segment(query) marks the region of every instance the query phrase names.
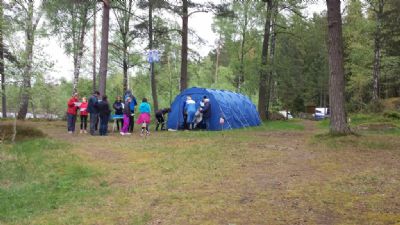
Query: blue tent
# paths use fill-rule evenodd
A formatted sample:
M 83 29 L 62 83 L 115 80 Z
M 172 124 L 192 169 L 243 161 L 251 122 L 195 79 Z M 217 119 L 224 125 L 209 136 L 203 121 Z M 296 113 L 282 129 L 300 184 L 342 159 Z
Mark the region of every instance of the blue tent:
M 175 99 L 171 106 L 171 111 L 168 116 L 168 122 L 167 124 L 169 129 L 182 129 L 184 125 L 184 119 L 183 115 L 184 111 L 184 106 L 187 96 L 191 96 L 196 103 L 196 108 L 200 108 L 200 103 L 204 96 L 210 99 L 211 109 L 210 130 L 222 130 L 240 128 L 252 126 L 257 126 L 261 124 L 260 118 L 255 106 L 248 97 L 241 94 L 235 93 L 230 91 L 209 89 L 193 87 L 182 91 Z M 223 125 L 220 124 L 220 118 L 223 117 L 225 121 Z

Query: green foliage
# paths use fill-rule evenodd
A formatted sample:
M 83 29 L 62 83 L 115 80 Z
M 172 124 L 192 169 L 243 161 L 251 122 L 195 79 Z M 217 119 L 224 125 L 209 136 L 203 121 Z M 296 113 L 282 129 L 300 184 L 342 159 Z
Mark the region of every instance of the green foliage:
M 383 117 L 379 114 L 355 114 L 350 116 L 351 122 L 351 124 L 355 126 L 357 125 L 369 123 L 379 123 L 388 122 L 392 121 L 388 119 Z
M 299 1 L 276 0 L 278 11 L 274 33 L 276 40 L 274 60 L 268 56 L 268 65 L 264 68 L 273 76 L 270 91 L 271 111 L 287 109 L 294 113 L 304 111 L 303 105 L 329 106 L 328 81 L 327 19 L 325 12 L 306 18 L 294 12 L 300 12 Z M 189 86 L 193 86 L 240 91 L 256 102 L 258 93 L 262 38 L 265 18 L 265 3 L 248 1 L 227 1 L 227 9 L 234 13 L 229 16 L 216 16 L 212 25 L 213 30 L 219 38 L 217 45 L 207 56 L 201 57 L 192 48 L 189 52 Z M 381 112 L 381 105 L 371 102 L 374 35 L 376 24 L 376 19 L 370 3 L 359 0 L 353 0 L 347 2 L 343 16 L 343 27 L 346 81 L 346 109 L 351 112 Z M 117 18 L 117 28 L 110 31 L 110 61 L 108 70 L 107 93 L 112 100 L 117 96 L 122 94 L 124 52 L 126 52 L 129 81 L 129 87 L 138 98 L 146 97 L 152 102 L 149 75 L 149 67 L 143 54 L 147 47 L 147 20 L 137 20 L 138 16 L 147 15 L 148 1 L 132 1 L 139 6 L 138 11 L 129 11 L 130 0 L 119 0 L 112 2 Z M 161 61 L 154 66 L 160 107 L 167 107 L 179 92 L 181 35 L 175 31 L 180 29 L 178 22 L 156 15 L 168 6 L 167 1 L 154 1 L 155 6 L 154 27 L 154 48 L 161 50 Z M 96 1 L 57 1 L 46 1 L 43 8 L 35 8 L 48 16 L 47 33 L 58 34 L 63 41 L 66 52 L 77 53 L 79 35 L 85 24 L 86 34 L 91 34 L 93 9 Z M 66 102 L 71 95 L 72 84 L 63 79 L 52 80 L 45 74 L 50 66 L 35 47 L 35 71 L 32 81 L 30 112 L 41 113 L 51 113 L 63 117 L 66 110 Z M 385 13 L 382 26 L 384 38 L 382 56 L 380 90 L 383 98 L 399 96 L 400 75 L 400 60 L 398 48 L 399 27 L 397 22 L 400 9 L 397 0 L 386 0 Z M 22 70 L 6 61 L 6 73 L 11 81 L 7 85 L 7 95 L 9 111 L 16 111 L 19 106 Z M 22 42 L 14 33 L 21 29 L 23 22 L 22 17 L 15 13 L 15 19 L 19 24 L 10 24 L 10 12 L 18 12 L 20 8 L 6 8 L 6 39 L 14 38 L 18 40 L 7 44 L 19 60 L 24 58 L 23 49 L 15 44 Z M 79 81 L 78 88 L 81 96 L 90 96 L 92 91 L 92 82 L 85 69 L 92 65 L 91 60 L 83 60 L 82 71 Z M 191 45 L 202 46 L 201 40 L 191 40 Z M 85 48 L 84 54 L 91 53 Z M 127 28 L 125 21 L 130 21 Z M 290 11 L 285 7 L 290 5 Z M 87 35 L 85 45 L 89 39 Z
M 293 101 L 292 106 L 291 108 L 293 113 L 296 114 L 300 112 L 304 112 L 305 110 L 304 111 L 305 106 L 304 101 L 300 96 L 297 96 Z
M 367 106 L 365 110 L 366 112 L 373 113 L 380 113 L 384 110 L 384 106 L 381 100 L 376 100 L 378 101 L 371 101 Z
M 347 9 L 347 13 L 344 19 L 343 29 L 345 44 L 344 42 L 345 50 L 345 62 L 346 78 L 348 79 L 346 90 L 349 96 L 348 110 L 355 112 L 366 109 L 372 95 L 372 72 L 373 50 L 373 40 L 371 34 L 374 28 L 373 24 L 362 12 L 364 7 L 360 0 L 356 0 L 354 1 L 350 1 Z
M 80 50 L 80 46 L 84 44 L 81 42 L 81 38 L 82 34 L 85 38 L 86 30 L 89 30 L 92 25 L 90 19 L 93 12 L 94 6 L 97 2 L 96 0 L 76 1 L 53 0 L 51 1 L 45 1 L 44 6 L 44 10 L 47 14 L 51 27 L 48 27 L 52 30 L 53 34 L 59 35 L 63 42 L 66 53 L 74 56 L 78 54 Z
M 400 120 L 400 113 L 397 111 L 385 111 L 383 114 L 384 117 L 397 120 Z

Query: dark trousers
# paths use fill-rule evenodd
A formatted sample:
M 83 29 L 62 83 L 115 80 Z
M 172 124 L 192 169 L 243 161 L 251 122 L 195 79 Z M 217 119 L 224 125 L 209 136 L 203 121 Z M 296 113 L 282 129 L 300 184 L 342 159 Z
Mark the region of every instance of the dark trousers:
M 134 116 L 132 115 L 130 116 L 129 117 L 129 132 L 133 132 L 134 126 Z
M 80 124 L 80 129 L 82 130 L 86 130 L 87 128 L 87 120 L 88 116 L 86 115 L 81 115 L 80 118 L 81 123 Z
M 102 136 L 107 135 L 108 126 L 109 116 L 107 115 L 100 115 L 100 125 L 99 134 Z
M 96 124 L 98 120 L 98 113 L 90 113 L 90 134 L 93 135 L 95 134 L 96 128 Z
M 123 119 L 116 119 L 117 129 L 119 132 L 121 127 L 122 130 L 123 124 Z
M 67 113 L 67 123 L 68 131 L 72 131 L 73 132 L 75 131 L 76 115 L 74 115 Z
M 165 128 L 165 121 L 163 116 L 161 115 L 156 115 L 157 123 L 155 130 L 158 131 L 159 126 L 161 123 L 161 130 L 164 130 Z
M 189 129 L 189 125 L 187 120 L 188 118 L 188 117 L 187 113 L 184 113 L 183 117 L 184 121 L 184 125 L 183 129 Z
M 208 130 L 210 129 L 210 118 L 204 118 L 203 116 L 203 120 L 205 125 L 205 129 Z

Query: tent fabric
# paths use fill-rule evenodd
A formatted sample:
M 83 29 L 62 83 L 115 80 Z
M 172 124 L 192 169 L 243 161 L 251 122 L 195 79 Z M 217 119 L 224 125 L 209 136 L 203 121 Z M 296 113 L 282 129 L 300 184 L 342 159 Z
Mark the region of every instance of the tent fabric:
M 171 111 L 168 116 L 168 120 L 167 124 L 169 129 L 182 129 L 184 124 L 183 111 L 184 113 L 184 105 L 187 96 L 191 96 L 196 103 L 196 109 L 200 107 L 200 103 L 204 96 L 207 96 L 210 100 L 211 107 L 210 130 L 223 130 L 240 128 L 253 126 L 257 126 L 261 124 L 261 120 L 255 106 L 247 96 L 229 91 L 193 87 L 183 91 L 178 95 L 176 97 L 174 101 L 171 105 Z M 220 118 L 224 118 L 224 124 L 220 125 Z

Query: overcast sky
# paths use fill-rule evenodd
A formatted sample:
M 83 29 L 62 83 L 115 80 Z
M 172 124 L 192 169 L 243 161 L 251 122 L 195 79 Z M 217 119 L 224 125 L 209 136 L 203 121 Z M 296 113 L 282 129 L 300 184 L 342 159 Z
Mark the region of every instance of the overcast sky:
M 54 67 L 53 71 L 49 71 L 48 75 L 54 78 L 59 78 L 63 77 L 68 80 L 72 80 L 73 74 L 73 68 L 72 59 L 65 54 L 61 43 L 59 39 L 55 37 L 39 41 L 40 45 L 44 48 L 43 50 L 48 54 L 50 59 L 54 62 Z M 195 30 L 198 35 L 207 42 L 204 46 L 199 47 L 193 46 L 188 46 L 191 48 L 196 50 L 203 56 L 207 55 L 210 50 L 215 46 L 215 42 L 217 38 L 216 34 L 213 33 L 211 29 L 212 19 L 212 15 L 204 13 L 199 13 L 192 16 L 189 21 L 189 28 Z M 313 4 L 309 4 L 307 8 L 304 13 L 310 17 L 314 12 L 318 13 L 326 9 L 325 0 L 318 0 Z M 98 30 L 102 29 L 101 28 L 101 19 L 99 14 L 98 17 Z M 91 52 L 87 51 L 86 54 L 92 54 Z M 91 40 L 91 37 L 86 38 Z M 98 43 L 99 46 L 99 40 Z

